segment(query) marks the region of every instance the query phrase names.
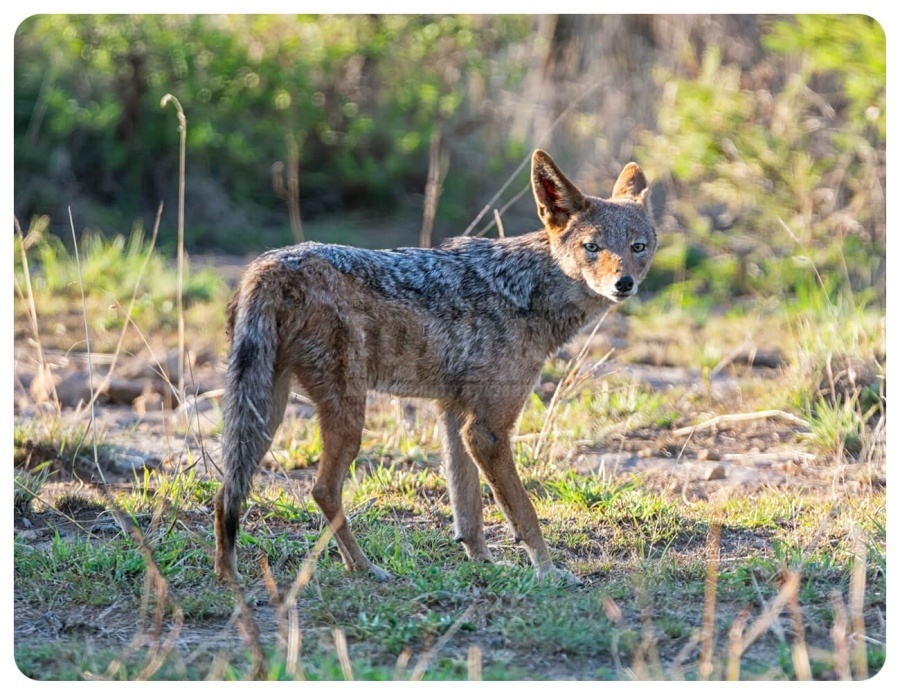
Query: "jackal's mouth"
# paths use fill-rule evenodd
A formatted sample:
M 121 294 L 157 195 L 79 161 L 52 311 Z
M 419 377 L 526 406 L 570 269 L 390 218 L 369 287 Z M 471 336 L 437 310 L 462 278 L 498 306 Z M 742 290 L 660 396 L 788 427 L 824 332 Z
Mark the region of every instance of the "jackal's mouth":
M 605 299 L 613 303 L 618 303 L 623 301 L 634 294 L 635 291 L 622 291 L 612 290 L 599 286 L 595 286 L 591 285 L 590 288 L 592 293 Z
M 633 289 L 628 291 L 616 291 L 612 293 L 609 297 L 613 300 L 617 302 L 622 301 L 636 293 Z

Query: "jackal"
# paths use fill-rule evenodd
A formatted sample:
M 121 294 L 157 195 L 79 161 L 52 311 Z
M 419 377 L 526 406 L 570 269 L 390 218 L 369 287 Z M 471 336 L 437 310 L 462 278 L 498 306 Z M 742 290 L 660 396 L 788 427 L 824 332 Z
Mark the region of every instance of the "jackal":
M 532 505 L 514 466 L 509 436 L 546 360 L 605 307 L 635 294 L 656 250 L 657 238 L 650 218 L 647 180 L 637 163 L 625 165 L 608 200 L 584 195 L 544 151 L 534 151 L 530 178 L 543 229 L 526 235 L 496 239 L 459 237 L 433 249 L 370 250 L 309 242 L 264 253 L 248 266 L 227 309 L 227 331 L 232 343 L 224 396 L 224 481 L 215 499 L 216 573 L 225 581 L 236 578 L 236 541 L 241 508 L 256 470 L 283 418 L 293 376 L 316 405 L 323 447 L 312 495 L 330 525 L 346 567 L 386 579 L 389 574 L 369 561 L 352 533 L 342 508 L 342 484 L 360 446 L 368 390 L 435 399 L 443 422 L 443 463 L 452 507 L 455 536 L 471 559 L 491 560 L 483 531 L 479 468 L 489 484 L 517 541 L 523 541 L 539 576 L 574 577 L 554 567 Z

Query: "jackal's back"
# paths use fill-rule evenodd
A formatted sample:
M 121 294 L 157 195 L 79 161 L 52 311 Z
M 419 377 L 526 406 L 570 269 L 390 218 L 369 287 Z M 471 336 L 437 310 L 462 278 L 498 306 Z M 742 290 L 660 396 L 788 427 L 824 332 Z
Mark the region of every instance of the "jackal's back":
M 517 387 L 534 377 L 548 354 L 573 335 L 585 320 L 584 289 L 561 271 L 553 259 L 546 233 L 538 232 L 524 236 L 498 240 L 459 238 L 433 249 L 372 250 L 314 243 L 306 243 L 265 253 L 248 268 L 243 284 L 278 295 L 273 302 L 280 306 L 277 328 L 286 360 L 314 369 L 336 349 L 356 348 L 365 356 L 367 387 L 410 396 L 453 397 L 469 384 L 512 384 Z

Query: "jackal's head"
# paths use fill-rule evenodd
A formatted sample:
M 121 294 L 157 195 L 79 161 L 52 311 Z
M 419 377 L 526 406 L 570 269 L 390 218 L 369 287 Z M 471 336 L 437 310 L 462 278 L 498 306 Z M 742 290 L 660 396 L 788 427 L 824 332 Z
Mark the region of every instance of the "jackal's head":
M 590 292 L 616 302 L 635 294 L 639 284 L 646 274 L 658 244 L 649 209 L 649 188 L 643 172 L 636 163 L 628 163 L 619 176 L 609 200 L 585 195 L 566 177 L 546 152 L 537 149 L 532 156 L 532 185 L 537 204 L 538 213 L 548 232 L 554 257 L 562 270 L 571 277 L 583 283 Z

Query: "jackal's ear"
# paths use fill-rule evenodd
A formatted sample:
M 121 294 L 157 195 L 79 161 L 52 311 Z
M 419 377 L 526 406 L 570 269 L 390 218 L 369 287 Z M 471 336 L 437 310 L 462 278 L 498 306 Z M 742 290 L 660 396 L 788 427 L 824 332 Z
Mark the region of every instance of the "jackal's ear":
M 618 178 L 613 190 L 612 198 L 621 198 L 632 199 L 641 203 L 646 206 L 649 200 L 649 189 L 645 175 L 637 163 L 630 162 L 623 169 Z
M 532 157 L 532 184 L 539 216 L 547 228 L 554 230 L 561 230 L 565 228 L 571 216 L 585 208 L 586 200 L 584 196 L 572 182 L 566 177 L 547 153 L 537 148 Z

